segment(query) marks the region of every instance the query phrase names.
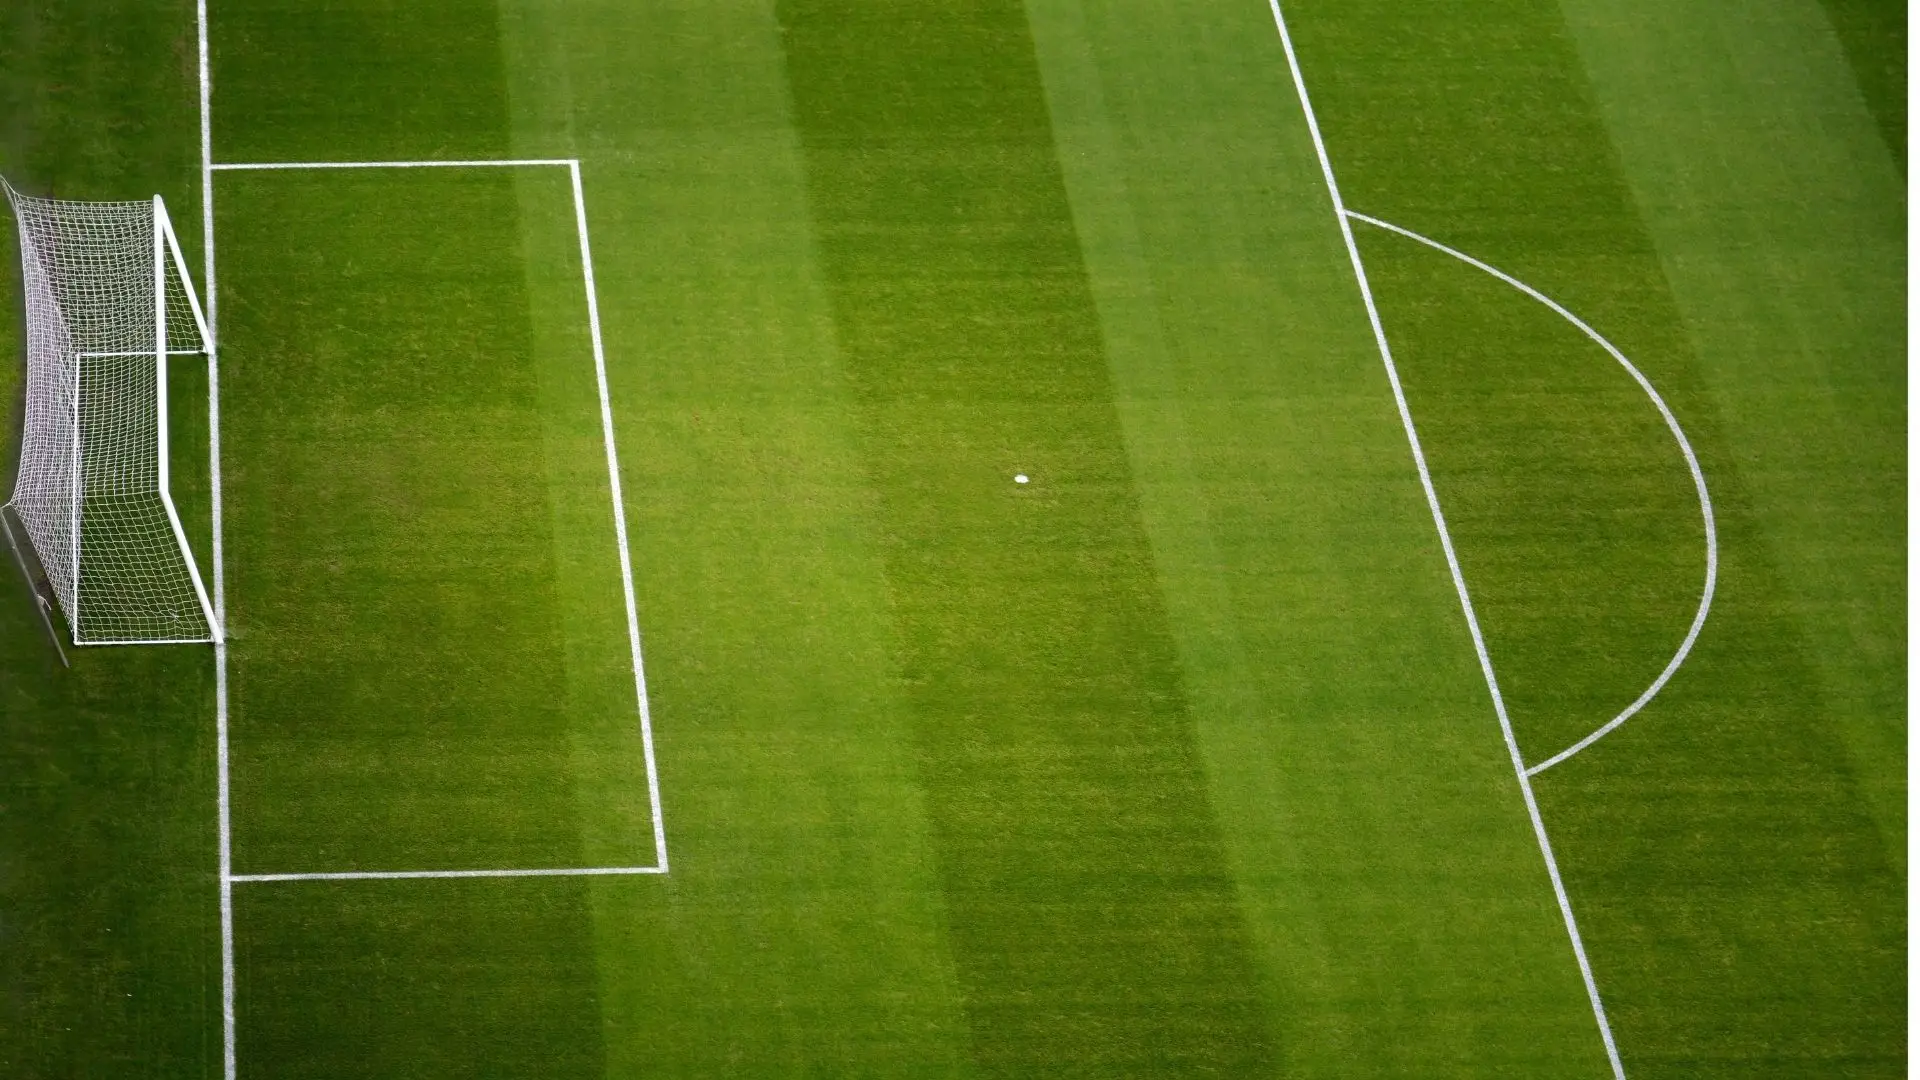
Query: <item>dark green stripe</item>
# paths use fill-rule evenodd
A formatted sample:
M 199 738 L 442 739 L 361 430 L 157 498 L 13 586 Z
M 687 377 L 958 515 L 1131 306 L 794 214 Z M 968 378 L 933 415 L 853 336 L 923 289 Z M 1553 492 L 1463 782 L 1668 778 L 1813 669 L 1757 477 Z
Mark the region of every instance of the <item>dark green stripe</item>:
M 158 191 L 166 197 L 175 228 L 191 253 L 198 250 L 199 221 L 195 178 L 198 170 L 197 83 L 191 65 L 194 47 L 194 5 L 188 0 L 91 0 L 73 4 L 10 3 L 0 7 L 0 172 L 20 191 L 71 199 L 115 200 L 144 197 Z M 4 230 L 13 229 L 10 213 Z
M 211 5 L 210 26 L 214 80 L 213 141 L 218 161 L 334 161 L 510 157 L 510 127 L 497 4 L 483 0 L 437 0 L 431 3 L 391 3 L 386 0 L 332 0 L 324 5 L 298 0 L 242 0 Z
M 1895 166 L 1904 174 L 1907 166 L 1907 61 L 1908 5 L 1905 0 L 1821 0 L 1845 52 L 1865 102 L 1890 149 Z
M 583 935 L 556 941 L 555 928 L 586 909 L 588 886 L 581 878 L 523 880 L 448 880 L 253 884 L 236 886 L 238 1052 L 241 1074 L 295 1080 L 383 1080 L 436 1077 L 589 1080 L 605 1072 L 594 956 Z
M 1200 772 L 1172 645 L 1134 495 L 1096 320 L 1062 183 L 1024 11 L 1018 2 L 902 3 L 795 0 L 779 7 L 816 226 L 842 348 L 860 401 L 868 468 L 881 497 L 885 556 L 901 660 L 912 705 L 977 1063 L 992 1074 L 1213 1069 L 1248 1076 L 1271 1060 L 1253 965 Z

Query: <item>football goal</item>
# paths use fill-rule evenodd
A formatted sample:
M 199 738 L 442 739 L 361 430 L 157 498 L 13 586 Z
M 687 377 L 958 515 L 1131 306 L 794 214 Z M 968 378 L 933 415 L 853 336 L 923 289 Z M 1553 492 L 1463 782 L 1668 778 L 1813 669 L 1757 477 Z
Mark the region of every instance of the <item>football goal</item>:
M 210 353 L 211 339 L 163 201 L 83 202 L 25 196 L 1 179 L 18 224 L 26 314 L 25 407 L 17 475 L 7 509 L 21 526 L 75 645 L 217 641 L 221 629 L 169 490 L 168 357 Z

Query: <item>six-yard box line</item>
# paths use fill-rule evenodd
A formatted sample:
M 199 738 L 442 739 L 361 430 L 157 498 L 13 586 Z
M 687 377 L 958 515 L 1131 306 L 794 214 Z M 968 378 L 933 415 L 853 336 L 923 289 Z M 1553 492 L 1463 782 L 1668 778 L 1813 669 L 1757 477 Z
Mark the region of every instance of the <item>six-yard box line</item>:
M 653 866 L 634 866 L 254 873 L 231 873 L 230 814 L 228 794 L 226 660 L 224 642 L 218 645 L 219 688 L 222 879 L 223 893 L 236 883 L 402 879 L 664 875 L 669 867 L 627 531 L 581 173 L 578 158 L 435 161 L 208 163 L 205 172 L 228 171 L 275 171 L 355 169 L 566 167 L 569 175 L 598 393 L 602 436 L 605 449 L 643 753 L 656 860 Z M 216 424 L 214 438 L 216 457 L 218 444 Z M 214 275 L 208 272 L 209 293 Z M 217 567 L 216 580 L 224 578 Z

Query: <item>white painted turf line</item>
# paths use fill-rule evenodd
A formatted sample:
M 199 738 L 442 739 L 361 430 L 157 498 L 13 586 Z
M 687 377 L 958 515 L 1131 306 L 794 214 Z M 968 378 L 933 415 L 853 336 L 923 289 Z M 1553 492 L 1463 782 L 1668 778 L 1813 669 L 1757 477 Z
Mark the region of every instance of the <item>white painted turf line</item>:
M 218 318 L 212 178 L 210 51 L 206 0 L 196 0 L 204 277 L 206 295 L 210 492 L 212 525 L 211 558 L 214 609 L 221 626 L 225 626 L 225 604 L 218 361 Z M 221 933 L 223 1075 L 226 1080 L 237 1080 L 234 965 L 228 720 L 229 716 L 228 645 L 224 632 L 215 642 L 219 901 Z
M 251 874 L 232 875 L 231 880 L 236 883 L 284 882 L 297 881 L 347 881 L 409 879 L 514 878 L 659 875 L 668 872 L 664 866 L 645 867 L 607 867 L 528 869 L 493 869 L 426 871 L 387 871 Z
M 308 162 L 224 163 L 209 164 L 208 168 L 215 171 L 253 171 L 278 170 L 423 168 L 517 167 L 522 166 L 571 166 L 577 164 L 574 159 L 499 159 L 495 160 L 420 160 L 416 161 Z
M 1444 244 L 1400 226 L 1351 210 L 1344 210 L 1345 216 L 1408 238 L 1458 259 L 1504 282 L 1551 309 L 1608 352 L 1640 386 L 1657 408 L 1683 453 L 1696 489 L 1704 526 L 1706 550 L 1705 581 L 1696 614 L 1683 641 L 1661 673 L 1643 693 L 1615 717 L 1563 751 L 1526 769 L 1528 776 L 1536 775 L 1584 750 L 1634 716 L 1661 691 L 1690 653 L 1708 616 L 1717 583 L 1718 558 L 1716 522 L 1709 493 L 1699 461 L 1678 420 L 1649 380 L 1618 348 L 1572 312 L 1534 288 L 1491 265 Z
M 1553 887 L 1614 1076 L 1624 1080 L 1625 1073 L 1583 943 L 1506 709 L 1408 406 L 1346 210 L 1279 1 L 1268 1 L 1367 314 L 1461 605 L 1543 859 Z

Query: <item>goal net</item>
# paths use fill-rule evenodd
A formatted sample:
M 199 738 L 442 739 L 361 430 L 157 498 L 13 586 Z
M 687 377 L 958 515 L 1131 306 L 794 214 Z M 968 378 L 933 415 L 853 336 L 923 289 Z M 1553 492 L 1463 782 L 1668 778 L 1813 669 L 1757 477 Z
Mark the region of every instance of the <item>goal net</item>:
M 78 202 L 25 196 L 0 180 L 17 218 L 26 306 L 27 370 L 25 411 L 17 479 L 8 505 L 21 523 L 75 644 L 192 642 L 218 639 L 218 623 L 169 490 L 167 368 L 169 356 L 205 354 L 210 337 L 161 197 L 135 202 Z

